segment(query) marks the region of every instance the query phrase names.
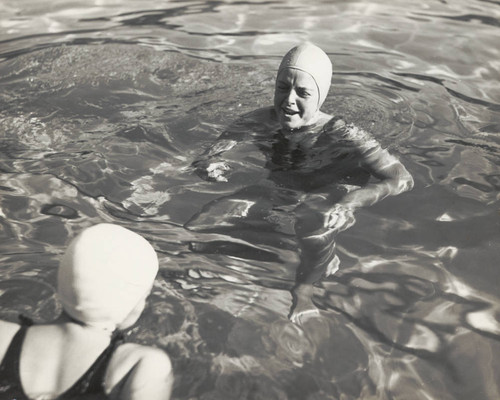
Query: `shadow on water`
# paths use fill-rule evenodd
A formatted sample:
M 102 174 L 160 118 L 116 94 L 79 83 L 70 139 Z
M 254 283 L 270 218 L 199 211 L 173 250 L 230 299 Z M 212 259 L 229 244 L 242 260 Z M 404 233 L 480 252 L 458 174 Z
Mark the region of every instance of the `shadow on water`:
M 80 17 L 80 29 L 2 39 L 0 111 L 0 245 L 2 272 L 0 311 L 3 318 L 14 320 L 19 312 L 31 315 L 38 321 L 48 321 L 60 311 L 54 293 L 56 265 L 68 238 L 95 222 L 117 222 L 140 233 L 153 243 L 160 257 L 161 271 L 140 323 L 129 333 L 133 339 L 167 349 L 176 370 L 175 399 L 404 399 L 499 399 L 500 310 L 498 306 L 498 148 L 498 87 L 487 56 L 491 38 L 485 34 L 485 46 L 459 47 L 459 34 L 468 35 L 462 28 L 498 29 L 495 17 L 463 11 L 457 14 L 442 1 L 431 13 L 419 9 L 403 13 L 394 6 L 353 2 L 331 5 L 313 3 L 309 21 L 291 31 L 285 24 L 296 23 L 305 5 L 286 4 L 290 17 L 282 17 L 284 4 L 264 1 L 258 5 L 272 17 L 265 22 L 246 11 L 253 4 L 213 2 L 205 4 L 176 4 L 167 10 L 122 10 Z M 205 206 L 242 188 L 246 175 L 236 184 L 202 182 L 190 167 L 193 160 L 240 114 L 270 104 L 275 68 L 279 54 L 300 38 L 316 41 L 335 56 L 336 72 L 325 110 L 343 116 L 370 131 L 404 161 L 416 180 L 415 190 L 358 212 L 356 225 L 337 237 L 341 271 L 316 286 L 314 300 L 321 313 L 300 327 L 287 320 L 298 257 L 295 237 L 284 229 L 275 231 L 237 223 L 223 227 L 220 217 L 228 213 L 227 201 L 209 212 Z M 257 174 L 259 157 L 245 157 L 241 164 Z M 402 24 L 391 31 L 382 29 L 389 14 Z M 438 37 L 458 54 L 431 46 Z M 444 27 L 438 24 L 429 32 L 429 24 L 441 20 L 453 34 L 443 35 Z M 469 50 L 477 56 L 473 64 L 465 55 Z

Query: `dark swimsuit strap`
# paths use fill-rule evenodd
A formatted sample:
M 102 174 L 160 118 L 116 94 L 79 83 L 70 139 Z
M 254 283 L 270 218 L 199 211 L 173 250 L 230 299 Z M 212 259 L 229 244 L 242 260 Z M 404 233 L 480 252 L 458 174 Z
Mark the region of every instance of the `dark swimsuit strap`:
M 58 399 L 73 399 L 78 395 L 89 393 L 94 393 L 103 392 L 104 377 L 110 360 L 116 348 L 124 342 L 124 336 L 121 332 L 116 331 L 113 336 L 109 345 L 100 355 L 84 374 L 67 390 L 58 397 Z
M 57 400 L 70 399 L 74 399 L 76 396 L 88 393 L 98 393 L 103 391 L 104 378 L 107 367 L 115 349 L 125 341 L 123 333 L 117 330 L 113 335 L 110 343 L 89 368 L 71 387 L 56 398 Z M 24 317 L 20 316 L 22 325 L 13 338 L 9 347 L 0 366 L 0 386 L 5 382 L 16 394 L 18 400 L 24 399 L 28 399 L 22 388 L 19 369 L 20 361 L 20 356 L 23 343 L 27 330 L 32 323 L 32 321 Z
M 32 325 L 31 319 L 23 316 L 19 316 L 21 326 L 14 336 L 4 356 L 4 358 L 0 366 L 0 387 L 7 389 L 10 396 L 19 400 L 28 399 L 28 398 L 23 391 L 21 384 L 19 372 L 20 357 L 22 346 L 28 327 Z

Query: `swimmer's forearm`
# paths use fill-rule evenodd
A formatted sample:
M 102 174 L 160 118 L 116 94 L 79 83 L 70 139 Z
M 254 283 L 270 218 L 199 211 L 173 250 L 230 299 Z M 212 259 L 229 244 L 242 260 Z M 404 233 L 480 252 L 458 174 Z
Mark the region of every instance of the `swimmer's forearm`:
M 391 174 L 387 176 L 379 182 L 370 184 L 364 187 L 349 192 L 339 203 L 339 204 L 348 208 L 353 209 L 372 205 L 384 199 L 389 196 L 394 196 L 409 190 L 413 187 L 414 182 L 412 177 L 402 164 L 392 167 L 392 170 L 387 172 Z
M 347 194 L 338 204 L 350 209 L 355 209 L 372 205 L 395 193 L 392 188 L 391 184 L 387 182 L 381 182 L 379 183 L 370 184 L 362 188 L 357 189 Z

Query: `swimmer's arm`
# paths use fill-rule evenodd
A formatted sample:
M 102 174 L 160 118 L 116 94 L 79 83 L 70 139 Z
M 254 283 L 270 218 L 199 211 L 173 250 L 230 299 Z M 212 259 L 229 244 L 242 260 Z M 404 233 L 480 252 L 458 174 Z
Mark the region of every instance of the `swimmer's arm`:
M 400 161 L 386 150 L 378 150 L 376 155 L 371 155 L 364 161 L 363 165 L 378 181 L 367 185 L 351 192 L 345 196 L 341 203 L 353 209 L 372 205 L 380 201 L 389 196 L 397 195 L 413 188 L 414 182 L 411 175 Z
M 106 373 L 105 382 L 105 391 L 110 399 L 129 400 L 169 400 L 171 395 L 174 381 L 172 366 L 169 358 L 166 353 L 159 349 L 129 343 L 120 346 L 115 352 Z
M 363 165 L 378 181 L 356 189 L 351 191 L 344 196 L 342 200 L 334 205 L 327 213 L 325 220 L 325 227 L 332 229 L 344 230 L 353 225 L 355 220 L 353 214 L 356 209 L 372 205 L 384 199 L 389 196 L 397 195 L 413 188 L 414 182 L 411 175 L 400 161 L 386 150 L 379 149 L 378 151 L 366 158 Z
M 377 178 L 379 182 L 369 184 L 363 187 L 353 191 L 346 195 L 339 205 L 353 209 L 371 205 L 389 196 L 399 194 L 405 191 L 410 190 L 413 186 L 413 178 L 400 161 L 386 150 L 382 148 L 378 142 L 367 132 L 359 128 L 353 124 L 349 124 L 340 118 L 333 118 L 330 123 L 332 125 L 325 129 L 328 132 L 332 132 L 334 137 L 340 138 L 343 147 L 351 149 L 352 153 L 358 157 L 360 166 L 369 172 L 373 177 Z

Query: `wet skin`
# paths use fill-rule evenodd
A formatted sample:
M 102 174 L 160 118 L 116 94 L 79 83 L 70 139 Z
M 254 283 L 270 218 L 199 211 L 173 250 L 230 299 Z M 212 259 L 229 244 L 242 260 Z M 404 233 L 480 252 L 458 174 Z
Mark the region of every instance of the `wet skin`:
M 274 100 L 274 108 L 279 122 L 282 127 L 287 130 L 294 130 L 315 123 L 318 117 L 319 111 L 319 92 L 316 83 L 310 74 L 300 70 L 289 68 L 285 68 L 279 74 L 276 81 Z

